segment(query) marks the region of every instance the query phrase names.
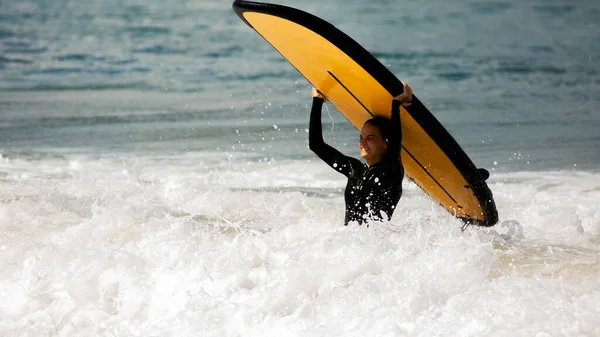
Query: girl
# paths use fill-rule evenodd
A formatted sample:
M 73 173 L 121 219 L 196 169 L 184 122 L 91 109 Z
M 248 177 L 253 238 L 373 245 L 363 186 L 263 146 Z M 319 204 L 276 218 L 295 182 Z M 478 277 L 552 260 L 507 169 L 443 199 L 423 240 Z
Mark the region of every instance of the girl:
M 309 133 L 309 148 L 332 168 L 345 175 L 348 179 L 344 194 L 346 207 L 345 225 L 354 222 L 361 224 L 369 220 L 389 220 L 402 194 L 402 183 L 404 172 L 400 156 L 401 141 L 400 106 L 410 106 L 412 98 L 412 88 L 403 82 L 404 92 L 392 100 L 391 121 L 384 117 L 375 117 L 365 122 L 361 130 L 358 144 L 361 157 L 366 160 L 364 164 L 357 159 L 346 156 L 323 141 L 321 115 L 322 106 L 326 98 L 314 88 L 312 89 L 313 101 L 310 118 Z

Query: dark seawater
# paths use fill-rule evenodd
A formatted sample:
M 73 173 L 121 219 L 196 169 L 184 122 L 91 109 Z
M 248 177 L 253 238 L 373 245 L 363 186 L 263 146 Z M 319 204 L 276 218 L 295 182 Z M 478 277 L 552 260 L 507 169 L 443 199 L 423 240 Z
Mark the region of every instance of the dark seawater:
M 7 1 L 0 4 L 0 112 L 2 116 L 0 147 L 6 151 L 25 148 L 53 147 L 68 151 L 83 147 L 102 151 L 142 151 L 160 144 L 164 151 L 213 147 L 233 149 L 235 143 L 256 148 L 266 144 L 284 142 L 286 146 L 269 147 L 262 155 L 277 158 L 310 158 L 304 145 L 306 134 L 296 131 L 306 128 L 310 87 L 285 61 L 234 15 L 228 2 L 133 2 Z M 572 169 L 597 170 L 600 159 L 596 147 L 600 145 L 599 126 L 600 38 L 597 34 L 600 10 L 596 1 L 528 1 L 436 2 L 395 5 L 387 1 L 332 1 L 325 3 L 307 1 L 285 2 L 327 19 L 364 46 L 396 75 L 413 86 L 416 94 L 447 128 L 477 164 L 503 171 Z M 333 110 L 334 132 L 338 146 L 350 153 L 355 151 L 356 132 Z M 237 145 L 235 152 L 248 150 Z

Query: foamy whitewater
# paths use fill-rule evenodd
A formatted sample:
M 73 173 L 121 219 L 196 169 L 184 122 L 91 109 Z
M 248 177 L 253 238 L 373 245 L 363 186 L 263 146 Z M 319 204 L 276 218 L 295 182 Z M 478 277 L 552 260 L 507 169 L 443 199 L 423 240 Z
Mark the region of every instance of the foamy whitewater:
M 302 171 L 297 170 L 299 162 L 233 163 L 219 153 L 209 158 L 188 156 L 161 159 L 75 156 L 61 156 L 32 160 L 1 158 L 0 254 L 0 331 L 3 336 L 360 336 L 510 336 L 594 336 L 600 333 L 599 247 L 600 243 L 600 176 L 587 173 L 531 172 L 497 174 L 490 181 L 504 223 L 490 229 L 470 227 L 462 233 L 460 223 L 435 204 L 413 184 L 407 184 L 400 208 L 392 221 L 364 227 L 342 227 L 344 181 L 321 163 L 302 163 Z M 516 219 L 522 227 L 505 220 Z
M 343 227 L 345 180 L 307 149 L 310 85 L 231 11 L 231 1 L 211 0 L 190 2 L 126 1 L 9 0 L 0 2 L 0 336 L 140 336 L 219 336 L 499 336 L 600 336 L 600 78 L 599 8 L 597 1 L 556 1 L 400 2 L 349 0 L 281 1 L 329 20 L 363 45 L 413 90 L 465 150 L 477 167 L 485 167 L 501 220 L 492 228 L 465 227 L 406 178 L 403 196 L 391 221 Z M 323 112 L 325 140 L 348 155 L 357 156 L 357 131 L 329 104 Z

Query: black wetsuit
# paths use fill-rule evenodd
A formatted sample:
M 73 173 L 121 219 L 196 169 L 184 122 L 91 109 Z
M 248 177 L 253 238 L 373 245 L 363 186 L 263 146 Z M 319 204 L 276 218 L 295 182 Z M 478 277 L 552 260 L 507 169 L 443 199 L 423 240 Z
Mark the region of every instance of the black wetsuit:
M 404 172 L 400 157 L 401 134 L 399 108 L 401 103 L 393 99 L 392 104 L 392 117 L 391 121 L 394 133 L 389 137 L 387 150 L 383 159 L 378 163 L 368 167 L 357 159 L 346 156 L 324 142 L 322 132 L 321 114 L 323 99 L 314 98 L 310 117 L 309 134 L 309 148 L 325 162 L 339 172 L 345 175 L 348 179 L 345 191 L 345 202 L 346 206 L 345 225 L 354 220 L 360 224 L 370 219 L 380 220 L 385 218 L 390 219 L 402 193 L 402 183 Z

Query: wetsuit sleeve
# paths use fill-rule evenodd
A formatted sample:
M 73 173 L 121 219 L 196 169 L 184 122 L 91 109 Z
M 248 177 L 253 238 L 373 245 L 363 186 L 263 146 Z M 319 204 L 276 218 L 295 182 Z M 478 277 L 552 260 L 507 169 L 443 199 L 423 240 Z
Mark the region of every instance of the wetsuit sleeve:
M 400 107 L 401 103 L 396 100 L 392 100 L 391 116 L 391 120 L 392 130 L 398 132 L 392 132 L 389 140 L 388 147 L 388 153 L 396 158 L 398 158 L 400 154 L 401 145 L 402 137 L 402 130 L 400 120 Z
M 346 156 L 334 148 L 324 142 L 322 131 L 321 112 L 322 111 L 323 99 L 314 97 L 310 116 L 309 133 L 309 148 L 320 158 L 326 163 L 337 171 L 348 177 L 351 173 L 352 166 L 351 160 L 352 158 Z

